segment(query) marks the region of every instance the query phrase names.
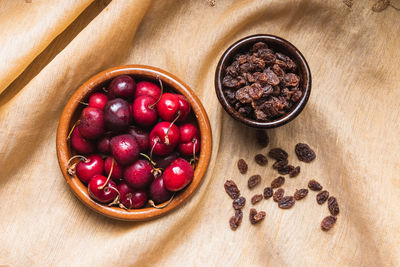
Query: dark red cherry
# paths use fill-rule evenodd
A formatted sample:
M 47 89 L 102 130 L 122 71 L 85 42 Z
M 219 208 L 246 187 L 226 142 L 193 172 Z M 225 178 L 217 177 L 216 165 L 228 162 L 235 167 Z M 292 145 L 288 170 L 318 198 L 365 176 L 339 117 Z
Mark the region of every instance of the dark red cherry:
M 158 117 L 157 115 L 156 106 L 154 105 L 156 101 L 153 97 L 144 95 L 140 96 L 133 101 L 132 108 L 133 118 L 136 123 L 141 126 L 146 127 L 153 125 L 156 123 Z
M 91 107 L 95 107 L 101 109 L 103 109 L 106 104 L 108 100 L 108 98 L 105 94 L 96 92 L 98 93 L 96 93 L 92 94 L 89 99 L 88 106 Z
M 143 190 L 133 189 L 123 182 L 118 185 L 118 190 L 120 194 L 120 201 L 126 208 L 131 209 L 137 209 L 142 207 L 146 204 L 147 200 L 147 195 L 145 191 Z
M 105 136 L 99 140 L 97 144 L 97 150 L 101 153 L 106 154 L 110 154 L 111 152 L 110 142 L 111 138 L 109 136 Z
M 179 95 L 179 93 L 177 96 L 179 100 L 179 113 L 180 113 L 179 117 L 177 121 L 184 121 L 187 117 L 190 112 L 191 108 L 189 103 L 187 99 L 183 95 Z
M 168 166 L 165 170 L 163 174 L 163 178 L 164 184 L 167 190 L 175 192 L 181 190 L 189 184 L 192 180 L 194 176 L 194 172 L 193 168 L 189 162 L 182 158 L 178 158 Z
M 107 157 L 104 164 L 104 171 L 107 177 L 111 171 L 111 169 L 112 163 L 113 165 L 113 170 L 110 177 L 115 181 L 119 181 L 120 180 L 123 178 L 123 167 L 114 159 L 110 156 L 111 157 Z M 112 162 L 114 161 L 114 165 Z
M 159 168 L 165 169 L 166 168 L 176 159 L 179 157 L 179 153 L 175 151 L 174 150 L 171 154 L 164 156 L 155 156 L 153 160 L 156 162 L 156 167 Z
M 125 135 L 121 135 L 113 137 L 110 142 L 112 154 L 116 161 L 122 165 L 125 166 L 125 165 L 129 165 L 136 161 L 138 158 L 140 152 L 139 147 L 139 146 L 136 140 L 133 136 L 128 134 L 123 134 Z
M 155 204 L 159 204 L 164 202 L 168 200 L 172 197 L 173 192 L 169 191 L 165 188 L 162 176 L 157 178 L 152 182 L 149 192 L 150 196 L 150 197 L 154 202 Z
M 104 169 L 104 162 L 102 158 L 98 155 L 94 155 L 87 156 L 87 160 L 80 161 L 76 166 L 76 174 L 79 179 L 84 183 L 87 184 L 94 175 L 100 175 L 103 173 Z
M 138 144 L 141 152 L 147 152 L 149 149 L 149 132 L 146 131 L 134 126 L 130 126 L 128 130 L 128 134 L 130 134 L 135 137 Z
M 93 153 L 95 150 L 95 146 L 91 141 L 87 140 L 81 136 L 80 132 L 79 132 L 78 128 L 74 128 L 74 129 L 71 135 L 71 144 L 74 150 L 79 154 L 84 154 L 84 155 Z
M 80 133 L 84 138 L 89 139 L 95 139 L 101 136 L 104 132 L 104 123 L 103 112 L 101 109 L 93 107 L 86 107 L 82 112 L 79 124 L 77 126 Z
M 150 96 L 157 100 L 159 99 L 161 95 L 161 91 L 160 87 L 156 84 L 151 82 L 143 81 L 142 81 L 136 84 L 135 98 L 137 98 L 144 95 Z
M 88 185 L 88 192 L 90 197 L 102 203 L 108 203 L 112 201 L 116 198 L 118 194 L 117 191 L 117 187 L 114 181 L 110 180 L 107 183 L 104 187 L 102 186 L 106 183 L 107 179 L 107 178 L 101 175 L 96 175 L 91 178 L 91 179 Z
M 177 126 L 168 122 L 160 122 L 156 124 L 150 134 L 150 147 L 153 148 L 153 153 L 157 155 L 166 155 L 171 153 L 179 142 L 180 136 L 179 130 Z M 168 130 L 169 126 L 170 127 L 169 132 Z M 167 132 L 169 133 L 167 137 Z
M 177 117 L 180 106 L 179 99 L 177 94 L 168 93 L 164 93 L 161 97 L 160 101 L 157 104 L 157 111 L 159 115 L 163 120 L 168 121 L 172 121 Z
M 132 115 L 130 106 L 128 102 L 120 98 L 117 98 L 112 100 L 108 101 L 104 108 L 104 120 L 106 127 L 110 130 L 115 131 L 119 131 L 124 130 L 128 128 L 132 121 Z
M 113 98 L 121 98 L 125 99 L 129 101 L 133 99 L 135 94 L 136 83 L 135 82 L 133 78 L 127 75 L 122 75 L 113 79 L 110 84 L 108 90 L 109 88 L 109 95 Z
M 153 174 L 152 173 L 152 165 L 146 160 L 139 160 L 134 163 L 126 168 L 124 172 L 124 177 L 126 182 L 132 187 L 136 189 L 143 189 L 150 185 L 154 178 Z
M 184 124 L 179 127 L 180 131 L 180 142 L 178 146 L 179 151 L 184 155 L 188 156 L 192 156 L 194 152 L 196 154 L 199 152 L 200 148 L 200 140 L 198 130 L 193 124 L 187 123 L 185 124 Z

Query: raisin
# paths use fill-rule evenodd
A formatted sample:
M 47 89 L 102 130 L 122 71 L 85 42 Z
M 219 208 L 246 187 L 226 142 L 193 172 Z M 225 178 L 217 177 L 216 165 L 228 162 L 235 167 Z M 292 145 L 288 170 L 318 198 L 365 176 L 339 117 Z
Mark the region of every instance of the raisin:
M 257 110 L 254 110 L 254 112 L 256 119 L 263 121 L 268 121 L 268 117 L 266 113 L 259 109 L 255 109 Z
M 254 100 L 260 99 L 263 93 L 263 90 L 260 84 L 258 83 L 254 83 L 249 87 L 248 92 L 249 96 Z
M 337 201 L 335 197 L 332 196 L 328 198 L 328 208 L 330 212 L 333 216 L 335 216 L 339 214 L 339 206 Z
M 256 132 L 256 136 L 257 144 L 261 147 L 263 148 L 268 146 L 269 142 L 269 137 L 266 131 L 262 130 L 257 130 Z
M 308 193 L 308 189 L 299 189 L 301 190 L 296 190 L 296 193 L 295 191 L 294 196 L 295 200 L 300 200 L 306 197 Z
M 224 185 L 225 190 L 229 196 L 233 199 L 235 199 L 239 198 L 240 194 L 240 191 L 234 181 L 230 180 L 227 180 Z
M 266 187 L 265 189 L 264 187 L 263 195 L 265 199 L 268 199 L 272 197 L 273 193 L 273 189 L 270 187 Z
M 264 73 L 260 73 L 256 76 L 255 76 L 257 83 L 258 83 L 263 86 L 266 86 L 268 82 L 268 75 Z
M 279 174 L 284 175 L 291 173 L 293 170 L 294 172 L 295 167 L 291 165 L 287 165 L 285 166 L 284 166 L 280 168 L 277 169 Z
M 328 216 L 324 218 L 321 223 L 321 228 L 323 231 L 327 231 L 331 229 L 333 227 L 337 220 L 337 218 L 333 216 Z
M 259 202 L 263 199 L 263 195 L 261 194 L 257 194 L 255 195 L 251 198 L 251 202 L 253 205 Z
M 288 160 L 286 159 L 277 161 L 272 165 L 273 169 L 278 169 L 283 167 L 287 165 L 288 165 Z
M 268 81 L 267 81 L 269 85 L 275 86 L 279 84 L 280 82 L 279 78 L 272 70 L 268 69 L 267 69 L 266 73 L 268 77 Z
M 245 73 L 244 77 L 245 75 L 245 77 L 249 83 L 254 83 L 255 81 L 255 79 L 253 75 L 249 73 Z
M 277 202 L 281 199 L 283 198 L 284 194 L 284 189 L 280 188 L 278 190 L 277 189 L 273 195 L 273 199 L 276 203 Z
M 297 66 L 294 61 L 289 58 L 287 58 L 286 63 L 287 67 L 289 70 L 294 71 L 296 70 Z
M 287 152 L 280 148 L 274 148 L 269 151 L 268 156 L 278 161 L 286 160 L 288 157 L 288 156 Z
M 248 181 L 248 186 L 250 189 L 253 188 L 258 185 L 261 181 L 261 176 L 259 175 L 254 175 L 250 177 Z
M 285 75 L 285 73 L 282 69 L 278 64 L 274 64 L 272 68 L 273 72 L 278 76 L 281 77 Z
M 224 77 L 222 82 L 225 87 L 232 88 L 237 88 L 239 85 L 239 81 L 235 78 L 231 77 L 233 76 L 227 75 Z
M 329 196 L 329 192 L 325 190 L 320 192 L 316 195 L 316 200 L 318 204 L 323 205 L 321 204 L 325 203 Z
M 242 221 L 243 216 L 243 212 L 240 210 L 236 210 L 235 213 L 235 215 L 230 218 L 229 222 L 231 229 L 235 231 L 240 225 Z
M 239 75 L 239 65 L 238 61 L 234 61 L 231 65 L 227 67 L 226 72 L 229 75 L 235 77 Z
M 271 188 L 277 188 L 281 187 L 284 183 L 285 182 L 285 178 L 282 176 L 280 176 L 278 177 L 271 182 Z
M 285 55 L 281 53 L 278 52 L 276 53 L 275 54 L 277 58 L 278 59 L 282 61 L 286 62 L 286 61 L 288 57 Z
M 257 210 L 253 208 L 251 208 L 249 213 L 249 217 L 251 224 L 255 224 L 259 222 L 265 218 L 266 214 L 264 211 L 257 212 Z
M 291 73 L 287 73 L 286 75 L 285 73 L 284 80 L 286 85 L 289 86 L 297 86 L 299 82 L 299 77 L 295 74 Z
M 296 103 L 297 102 L 299 101 L 302 96 L 302 91 L 298 90 L 296 90 L 295 92 L 294 90 L 293 96 L 292 94 L 291 100 Z
M 323 187 L 315 180 L 310 180 L 308 184 L 309 189 L 311 189 L 313 191 L 318 191 L 322 190 Z
M 271 65 L 275 62 L 276 58 L 276 57 L 272 52 L 271 50 L 267 49 L 260 49 L 257 53 L 258 57 L 263 59 L 264 61 L 267 65 Z
M 307 163 L 313 161 L 316 157 L 316 155 L 314 151 L 306 144 L 302 143 L 298 143 L 295 147 L 295 152 L 299 160 Z
M 276 64 L 274 65 L 276 65 L 283 69 L 287 69 L 287 65 L 284 61 L 277 59 L 276 59 L 274 63 Z
M 234 200 L 232 204 L 234 209 L 236 210 L 241 209 L 245 206 L 246 199 L 242 196 Z
M 241 174 L 246 174 L 248 170 L 248 166 L 245 160 L 243 159 L 239 159 L 238 163 L 237 161 L 237 166 Z
M 282 198 L 278 201 L 278 204 L 279 208 L 284 209 L 288 209 L 292 207 L 295 203 L 295 200 L 293 196 L 286 196 Z
M 263 166 L 267 165 L 268 161 L 267 157 L 262 154 L 257 154 L 255 157 L 255 161 L 258 165 Z
M 298 175 L 300 172 L 300 166 L 295 167 L 293 170 L 291 170 L 289 174 L 291 178 L 298 176 Z
M 238 112 L 244 115 L 248 116 L 251 112 L 252 109 L 250 108 L 252 107 L 246 106 L 242 107 L 241 106 L 238 110 Z
M 273 87 L 271 85 L 267 85 L 263 87 L 263 93 L 262 97 L 267 97 L 273 93 Z
M 262 42 L 258 42 L 254 44 L 252 48 L 252 51 L 257 51 L 261 49 L 267 49 L 268 47 L 266 43 Z
M 247 87 L 240 88 L 240 89 L 236 91 L 235 95 L 236 99 L 242 103 L 249 103 L 253 100 L 252 99 L 249 94 L 249 86 L 245 86 Z

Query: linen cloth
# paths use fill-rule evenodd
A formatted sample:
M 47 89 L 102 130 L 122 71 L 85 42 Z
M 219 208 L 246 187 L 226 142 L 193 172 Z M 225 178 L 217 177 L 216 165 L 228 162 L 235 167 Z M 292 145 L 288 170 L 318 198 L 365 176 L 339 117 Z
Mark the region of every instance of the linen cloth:
M 111 1 L 73 0 L 1 0 L 0 8 L 0 266 L 284 266 L 400 266 L 400 203 L 400 141 L 400 81 L 400 12 L 391 7 L 379 13 L 371 10 L 375 0 L 354 0 L 351 8 L 339 0 L 318 1 L 314 0 L 217 0 L 214 7 L 205 0 L 115 0 Z M 62 175 L 57 162 L 55 139 L 59 117 L 68 99 L 85 80 L 102 70 L 122 64 L 145 64 L 160 67 L 178 76 L 194 90 L 205 106 L 211 122 L 213 134 L 213 156 L 206 175 L 196 193 L 177 209 L 159 219 L 143 222 L 125 222 L 109 219 L 87 208 L 71 192 Z M 285 126 L 269 130 L 270 146 L 261 150 L 254 142 L 255 131 L 236 122 L 226 114 L 219 104 L 214 91 L 214 75 L 217 62 L 226 48 L 239 38 L 258 33 L 267 33 L 280 36 L 290 41 L 304 54 L 311 68 L 313 85 L 310 99 L 305 109 L 296 119 Z M 326 205 L 317 205 L 314 191 L 289 210 L 280 210 L 272 199 L 255 205 L 256 210 L 265 210 L 267 215 L 264 221 L 253 227 L 248 220 L 251 196 L 262 191 L 278 174 L 269 167 L 258 167 L 252 159 L 256 153 L 267 153 L 271 147 L 281 147 L 289 152 L 289 162 L 302 167 L 298 178 L 287 180 L 284 187 L 288 195 L 305 186 L 310 179 L 317 179 L 339 202 L 341 209 L 336 226 L 329 232 L 320 231 L 320 221 L 329 214 Z M 232 202 L 224 191 L 223 185 L 226 179 L 233 179 L 247 199 L 242 225 L 234 232 L 229 228 L 228 219 L 233 215 Z M 297 161 L 293 147 L 299 142 L 308 143 L 316 151 L 317 159 L 309 164 Z M 262 175 L 262 184 L 251 191 L 247 187 L 248 176 L 258 173 Z M 240 175 L 235 164 L 240 157 L 250 162 L 248 175 Z M 391 4 L 400 6 L 400 2 L 393 0 Z

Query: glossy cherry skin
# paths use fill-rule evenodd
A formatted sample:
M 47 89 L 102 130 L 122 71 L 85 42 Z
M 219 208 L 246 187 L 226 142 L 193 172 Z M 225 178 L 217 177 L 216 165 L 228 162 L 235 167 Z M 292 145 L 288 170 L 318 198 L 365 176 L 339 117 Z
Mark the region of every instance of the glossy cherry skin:
M 104 171 L 106 176 L 108 176 L 111 171 L 112 162 L 114 161 L 113 170 L 111 174 L 111 178 L 115 181 L 117 181 L 122 180 L 123 176 L 123 167 L 112 157 L 107 157 L 104 164 Z
M 93 107 L 86 107 L 82 112 L 79 124 L 77 126 L 79 131 L 82 136 L 83 137 L 87 139 L 95 139 L 101 136 L 104 132 L 104 121 L 103 112 L 101 109 Z
M 118 194 L 117 191 L 117 187 L 114 181 L 110 180 L 109 180 L 104 188 L 100 189 L 98 188 L 102 186 L 103 186 L 107 179 L 105 176 L 100 175 L 96 175 L 91 178 L 91 179 L 88 185 L 88 192 L 90 197 L 99 202 L 104 203 L 108 203 L 112 201 L 116 198 Z
M 156 84 L 151 82 L 146 81 L 142 81 L 136 84 L 135 98 L 137 98 L 144 95 L 150 96 L 157 100 L 159 99 L 161 95 L 161 91 L 160 87 Z
M 166 140 L 166 135 L 169 128 L 171 124 L 170 122 L 160 122 L 155 125 L 153 129 L 150 133 L 150 145 L 151 149 L 154 145 L 153 152 L 156 155 L 166 155 L 171 153 L 180 141 L 180 137 L 179 128 L 173 124 L 170 129 L 168 133 L 168 140 Z
M 147 200 L 147 193 L 143 190 L 133 189 L 123 182 L 118 185 L 118 190 L 120 194 L 120 201 L 126 208 L 131 209 L 137 209 L 142 207 L 146 204 Z
M 109 96 L 112 98 L 121 98 L 125 99 L 129 101 L 133 99 L 135 94 L 136 84 L 136 83 L 133 78 L 127 75 L 122 75 L 113 79 L 110 84 L 108 88 L 109 92 Z
M 149 191 L 150 197 L 154 202 L 155 204 L 159 204 L 164 202 L 168 200 L 172 197 L 173 192 L 167 190 L 164 185 L 163 179 L 162 175 L 161 177 L 156 178 L 152 183 Z
M 178 146 L 178 148 L 181 154 L 188 156 L 192 156 L 194 152 L 196 155 L 200 150 L 200 140 L 198 130 L 193 124 L 187 123 L 185 124 L 184 124 L 179 127 L 180 133 L 180 142 Z
M 103 173 L 104 169 L 104 162 L 102 158 L 98 155 L 93 155 L 87 156 L 87 160 L 80 161 L 76 166 L 76 174 L 77 176 L 83 183 L 88 184 L 91 178 L 95 175 L 100 175 Z
M 159 168 L 165 169 L 166 168 L 176 159 L 179 157 L 179 153 L 175 151 L 174 151 L 169 154 L 165 156 L 156 156 L 152 159 L 156 162 L 156 167 Z
M 132 108 L 133 118 L 136 123 L 141 126 L 146 127 L 154 125 L 156 122 L 158 117 L 157 115 L 156 106 L 154 105 L 156 101 L 153 97 L 144 95 L 145 96 L 140 96 L 133 101 Z
M 111 152 L 110 142 L 111 138 L 109 136 L 105 136 L 99 140 L 97 144 L 97 150 L 101 153 L 106 154 L 110 154 Z
M 136 140 L 133 136 L 128 134 L 123 134 L 125 135 L 121 135 L 113 137 L 110 142 L 112 154 L 116 161 L 120 164 L 124 166 L 129 165 L 136 161 L 138 158 L 140 151 L 139 146 Z
M 130 134 L 135 137 L 140 149 L 140 152 L 147 152 L 149 149 L 149 132 L 146 131 L 134 126 L 130 126 L 128 130 L 128 134 Z
M 180 95 L 178 94 L 177 96 L 179 100 L 179 113 L 180 113 L 179 117 L 177 121 L 184 121 L 187 117 L 189 114 L 191 109 L 190 104 L 186 98 L 182 95 Z
M 163 179 L 165 188 L 170 191 L 176 192 L 181 190 L 189 184 L 193 180 L 194 174 L 194 170 L 189 162 L 182 158 L 178 158 L 168 166 L 165 170 L 163 174 Z
M 79 154 L 84 154 L 84 155 L 93 153 L 95 150 L 95 146 L 91 141 L 87 140 L 81 136 L 80 132 L 79 132 L 78 128 L 75 128 L 72 133 L 71 136 L 71 144 L 74 150 Z
M 152 171 L 153 169 L 151 164 L 146 160 L 139 160 L 134 163 L 126 168 L 124 172 L 124 176 L 125 180 L 132 188 L 139 189 L 143 189 L 149 186 L 154 179 L 154 177 Z
M 108 98 L 105 94 L 96 92 L 98 93 L 96 93 L 92 94 L 89 99 L 88 106 L 91 107 L 95 107 L 101 109 L 103 109 L 106 104 L 108 100 Z
M 130 105 L 128 102 L 120 98 L 118 98 L 108 101 L 104 108 L 104 121 L 107 128 L 113 131 L 120 131 L 124 130 L 128 128 L 132 121 L 132 115 Z
M 157 104 L 157 111 L 160 117 L 165 121 L 172 121 L 178 116 L 178 112 L 180 107 L 178 95 L 176 94 L 168 93 L 164 93 L 161 97 L 160 101 Z

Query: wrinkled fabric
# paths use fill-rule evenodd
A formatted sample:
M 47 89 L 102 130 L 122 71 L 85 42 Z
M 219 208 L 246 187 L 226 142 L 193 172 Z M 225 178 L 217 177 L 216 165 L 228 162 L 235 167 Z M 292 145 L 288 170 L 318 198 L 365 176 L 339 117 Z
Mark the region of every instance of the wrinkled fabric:
M 214 8 L 205 0 L 180 1 L 166 0 L 61 1 L 39 0 L 3 0 L 0 4 L 0 266 L 174 266 L 400 266 L 400 217 L 397 212 L 400 199 L 400 141 L 400 81 L 400 12 L 390 7 L 379 13 L 370 10 L 375 1 L 355 1 L 351 8 L 338 0 L 319 1 L 297 0 L 274 1 L 270 0 L 217 0 Z M 70 190 L 59 169 L 56 153 L 55 138 L 59 118 L 68 99 L 85 80 L 102 70 L 124 64 L 144 64 L 159 67 L 174 74 L 190 86 L 201 100 L 209 116 L 213 133 L 212 160 L 199 188 L 184 204 L 164 217 L 146 222 L 125 222 L 109 219 L 92 211 L 81 203 Z M 260 149 L 254 141 L 255 131 L 236 122 L 221 108 L 214 91 L 214 75 L 218 60 L 228 46 L 240 38 L 257 33 L 267 33 L 280 36 L 292 42 L 306 57 L 312 72 L 312 92 L 306 108 L 296 119 L 285 126 L 269 130 L 270 144 L 268 148 Z M 278 175 L 271 167 L 272 159 L 265 168 L 254 163 L 254 154 L 267 152 L 272 147 L 280 147 L 288 151 L 290 164 L 301 167 L 301 175 L 284 183 L 285 194 L 293 194 L 296 189 L 306 188 L 309 179 L 317 179 L 339 202 L 341 208 L 336 226 L 329 232 L 320 231 L 320 221 L 330 213 L 325 205 L 317 205 L 314 191 L 289 210 L 280 210 L 272 200 L 263 200 L 253 207 L 267 212 L 266 219 L 254 227 L 249 221 L 250 197 L 261 192 Z M 224 191 L 223 185 L 226 179 L 233 179 L 247 199 L 242 225 L 234 233 L 229 227 L 229 219 L 234 213 L 231 200 Z M 309 143 L 318 156 L 312 163 L 299 162 L 294 153 L 294 145 L 299 142 Z M 252 190 L 247 188 L 247 178 L 253 174 L 261 174 L 263 182 Z M 235 166 L 238 158 L 245 158 L 249 164 L 249 174 L 241 175 Z M 393 5 L 399 6 L 400 2 L 393 0 Z

